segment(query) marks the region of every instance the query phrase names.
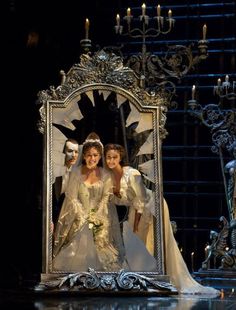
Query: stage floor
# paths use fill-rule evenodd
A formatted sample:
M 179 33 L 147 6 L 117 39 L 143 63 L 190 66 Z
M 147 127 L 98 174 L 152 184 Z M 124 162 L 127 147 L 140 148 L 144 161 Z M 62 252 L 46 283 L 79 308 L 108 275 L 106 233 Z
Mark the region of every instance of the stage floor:
M 156 309 L 186 310 L 195 309 L 199 310 L 202 309 L 236 309 L 236 293 L 234 290 L 222 292 L 221 296 L 213 298 L 210 296 L 205 296 L 177 295 L 169 297 L 149 297 L 131 296 L 133 297 L 122 296 L 118 297 L 114 296 L 97 296 L 95 297 L 91 295 L 81 296 L 45 296 L 32 293 L 30 294 L 20 290 L 21 289 L 1 289 L 1 295 L 0 308 L 4 310 L 11 309 L 16 309 L 29 310 L 33 309 L 38 310 L 57 310 L 55 309 L 64 310 L 94 310 L 98 309 L 107 310 L 115 310 L 122 309 L 133 310 Z

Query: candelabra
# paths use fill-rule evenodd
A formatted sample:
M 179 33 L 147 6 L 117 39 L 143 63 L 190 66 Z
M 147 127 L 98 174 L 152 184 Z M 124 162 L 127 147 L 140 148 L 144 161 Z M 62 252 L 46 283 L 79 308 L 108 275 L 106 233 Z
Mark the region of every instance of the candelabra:
M 128 57 L 126 65 L 133 69 L 140 76 L 140 86 L 153 95 L 160 93 L 167 98 L 167 102 L 170 104 L 172 98 L 176 91 L 176 88 L 173 79 L 181 80 L 195 65 L 208 56 L 207 49 L 208 47 L 206 38 L 207 26 L 203 25 L 203 39 L 198 41 L 198 54 L 194 56 L 192 51 L 193 43 L 189 46 L 177 45 L 169 46 L 166 51 L 153 54 L 147 52 L 147 40 L 150 39 L 156 38 L 161 35 L 165 35 L 171 32 L 175 24 L 175 20 L 172 16 L 172 10 L 169 10 L 167 16 L 162 16 L 161 11 L 161 7 L 159 4 L 156 8 L 156 16 L 150 17 L 146 12 L 146 5 L 143 3 L 141 14 L 135 18 L 131 13 L 131 9 L 129 7 L 127 10 L 126 16 L 123 17 L 123 24 L 122 24 L 120 15 L 116 14 L 116 20 L 115 31 L 118 35 L 125 36 L 131 39 L 141 39 L 142 49 L 138 55 L 132 55 Z
M 235 94 L 236 88 L 236 81 L 233 81 L 231 85 L 231 83 L 229 80 L 229 75 L 227 75 L 225 76 L 225 80 L 222 84 L 220 77 L 217 81 L 217 86 L 214 87 L 214 93 L 219 96 L 219 97 L 221 100 L 224 99 L 232 100 L 236 99 L 236 92 Z
M 225 195 L 228 209 L 230 223 L 223 217 L 220 218 L 224 225 L 220 233 L 211 230 L 211 236 L 212 244 L 207 249 L 208 252 L 205 260 L 202 264 L 202 269 L 204 270 L 209 269 L 210 264 L 209 263 L 211 258 L 220 260 L 221 264 L 219 269 L 231 269 L 235 270 L 236 266 L 236 115 L 235 102 L 236 96 L 235 89 L 236 81 L 230 82 L 227 74 L 223 83 L 219 78 L 213 92 L 219 99 L 218 103 L 208 104 L 203 106 L 196 101 L 196 88 L 193 84 L 192 91 L 192 98 L 188 102 L 191 114 L 199 119 L 206 126 L 211 130 L 213 145 L 211 149 L 215 153 L 219 154 L 225 191 Z M 224 162 L 223 150 L 227 151 L 232 159 L 226 164 Z M 228 238 L 231 243 L 231 249 L 227 246 Z M 227 110 L 224 106 L 224 101 L 227 101 Z M 230 102 L 231 104 L 229 109 L 228 107 Z

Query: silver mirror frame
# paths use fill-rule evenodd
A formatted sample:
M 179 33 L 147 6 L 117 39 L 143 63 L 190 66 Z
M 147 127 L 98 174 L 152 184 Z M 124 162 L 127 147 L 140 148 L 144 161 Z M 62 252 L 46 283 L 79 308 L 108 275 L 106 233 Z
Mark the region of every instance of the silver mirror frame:
M 43 181 L 43 205 L 42 268 L 41 281 L 36 288 L 37 291 L 50 290 L 60 291 L 64 290 L 83 293 L 92 292 L 108 293 L 157 294 L 176 294 L 176 290 L 171 284 L 165 272 L 165 264 L 163 219 L 162 142 L 166 135 L 165 125 L 166 119 L 165 115 L 168 98 L 159 94 L 150 94 L 141 87 L 142 82 L 130 68 L 124 67 L 122 58 L 112 53 L 101 50 L 93 55 L 81 54 L 80 63 L 73 65 L 67 74 L 61 71 L 62 79 L 61 85 L 56 88 L 52 86 L 47 90 L 40 91 L 38 95 L 40 118 L 38 125 L 39 130 L 44 136 Z M 151 113 L 153 128 L 153 150 L 154 172 L 155 202 L 155 215 L 156 219 L 154 227 L 154 250 L 156 261 L 156 272 L 133 272 L 121 270 L 120 272 L 98 272 L 92 269 L 79 272 L 75 274 L 55 272 L 52 267 L 52 236 L 51 232 L 52 212 L 53 157 L 52 150 L 53 136 L 52 132 L 54 111 L 59 109 L 63 112 L 71 103 L 79 99 L 82 94 L 95 91 L 93 90 L 113 92 L 125 98 L 141 113 Z

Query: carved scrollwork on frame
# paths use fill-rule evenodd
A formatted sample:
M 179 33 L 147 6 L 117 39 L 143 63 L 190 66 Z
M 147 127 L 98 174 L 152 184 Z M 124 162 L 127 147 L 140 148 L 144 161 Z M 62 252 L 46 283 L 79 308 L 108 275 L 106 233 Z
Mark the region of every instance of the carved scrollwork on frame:
M 135 293 L 138 292 L 149 292 L 161 294 L 165 293 L 172 294 L 176 294 L 176 290 L 171 284 L 164 281 L 159 280 L 153 275 L 144 275 L 133 272 L 129 272 L 121 270 L 117 273 L 98 273 L 93 269 L 89 268 L 88 272 L 79 272 L 67 275 L 57 279 L 46 282 L 42 285 L 37 287 L 36 290 L 40 291 L 46 288 L 55 290 L 56 289 L 63 291 L 71 291 L 82 292 L 86 291 L 95 292 L 112 293 L 120 291 Z
M 171 96 L 168 92 L 166 92 L 164 87 L 160 87 L 157 91 L 148 92 L 141 87 L 142 81 L 133 70 L 123 65 L 123 61 L 121 57 L 116 55 L 113 53 L 108 53 L 102 50 L 91 56 L 88 54 L 82 54 L 80 58 L 80 63 L 73 65 L 67 74 L 61 71 L 62 79 L 61 85 L 57 87 L 52 86 L 47 90 L 40 91 L 38 94 L 38 101 L 42 106 L 40 110 L 41 120 L 38 126 L 39 129 L 42 133 L 45 122 L 45 113 L 43 105 L 45 105 L 47 100 L 60 100 L 62 101 L 74 91 L 79 88 L 85 85 L 89 85 L 103 83 L 124 88 L 139 100 L 143 106 L 158 106 L 167 107 L 169 104 Z

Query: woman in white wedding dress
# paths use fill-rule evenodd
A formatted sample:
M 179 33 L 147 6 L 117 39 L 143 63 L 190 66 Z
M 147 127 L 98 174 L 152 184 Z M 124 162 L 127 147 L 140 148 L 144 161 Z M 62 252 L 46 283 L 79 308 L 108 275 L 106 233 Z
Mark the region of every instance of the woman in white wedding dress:
M 122 242 L 117 215 L 115 208 L 108 208 L 108 201 L 111 194 L 111 179 L 106 170 L 99 166 L 100 161 L 103 153 L 103 146 L 99 138 L 95 133 L 91 133 L 87 138 L 83 144 L 82 151 L 83 162 L 71 172 L 64 200 L 54 234 L 53 257 L 53 266 L 54 270 L 67 271 L 86 271 L 89 267 L 99 271 L 117 271 L 124 267 L 124 260 L 122 246 Z
M 153 258 L 150 252 L 152 251 L 151 247 L 147 246 L 149 255 L 140 255 L 136 252 L 140 244 L 138 241 L 132 245 L 133 240 L 128 240 L 133 238 L 130 232 L 132 229 L 143 245 L 151 242 L 148 236 L 149 229 L 152 225 L 153 216 L 151 210 L 154 206 L 153 199 L 153 195 L 144 185 L 142 181 L 142 177 L 139 171 L 129 166 L 124 166 L 123 162 L 125 153 L 124 148 L 118 144 L 107 144 L 104 149 L 104 154 L 107 167 L 111 173 L 113 181 L 113 203 L 117 205 L 125 205 L 129 208 L 128 215 L 128 220 L 124 222 L 124 230 L 123 234 L 125 246 L 126 256 L 129 263 L 137 260 L 141 260 L 140 266 L 145 266 L 143 270 L 149 271 L 149 267 L 153 268 L 151 262 Z M 164 199 L 164 225 L 166 268 L 166 273 L 170 278 L 170 280 L 177 289 L 179 293 L 188 294 L 203 294 L 217 296 L 221 292 L 211 287 L 206 287 L 201 285 L 192 278 L 184 261 L 173 234 L 169 216 L 168 207 Z M 129 259 L 130 254 L 132 258 Z

